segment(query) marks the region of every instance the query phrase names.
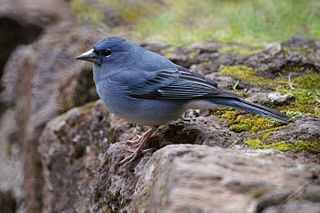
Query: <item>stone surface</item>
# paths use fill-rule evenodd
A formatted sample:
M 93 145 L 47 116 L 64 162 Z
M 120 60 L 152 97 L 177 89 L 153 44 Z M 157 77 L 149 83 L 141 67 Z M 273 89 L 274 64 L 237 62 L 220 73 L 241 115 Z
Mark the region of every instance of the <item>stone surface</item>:
M 92 186 L 92 181 L 97 173 L 102 160 L 105 158 L 105 152 L 109 145 L 109 141 L 106 136 L 111 133 L 108 127 L 109 115 L 104 106 L 101 103 L 92 108 L 92 104 L 80 109 L 76 108 L 48 123 L 47 126 L 40 139 L 40 151 L 42 154 L 42 159 L 44 179 L 44 187 L 43 191 L 44 199 L 43 208 L 50 212 L 86 212 L 92 208 L 89 201 L 90 189 Z
M 280 151 L 268 150 L 257 150 L 243 149 L 241 145 L 229 150 L 230 142 L 242 136 L 234 133 L 228 134 L 215 118 L 207 114 L 200 115 L 199 111 L 189 111 L 181 120 L 173 122 L 161 128 L 158 135 L 150 141 L 149 148 L 156 149 L 146 153 L 130 164 L 120 164 L 121 159 L 130 154 L 129 150 L 133 148 L 124 141 L 134 138 L 146 130 L 126 122 L 109 113 L 100 100 L 82 107 L 75 108 L 48 123 L 40 139 L 40 150 L 44 172 L 44 208 L 54 212 L 90 211 L 95 212 L 230 212 L 279 212 L 297 208 L 302 212 L 313 211 L 319 204 L 320 182 L 320 166 L 311 160 L 283 155 Z M 225 131 L 221 135 L 218 131 Z
M 7 149 L 1 149 L 1 158 L 7 159 L 2 161 L 5 165 L 0 167 L 5 169 L 9 161 L 19 165 L 10 170 L 5 170 L 0 176 L 9 176 L 13 174 L 24 174 L 16 177 L 24 177 L 24 183 L 15 184 L 16 187 L 8 190 L 17 190 L 14 188 L 23 186 L 25 189 L 20 188 L 20 192 L 26 199 L 27 203 L 26 207 L 29 208 L 28 200 L 32 200 L 30 205 L 30 209 L 37 209 L 41 208 L 41 199 L 42 195 L 39 192 L 42 186 L 42 175 L 40 157 L 38 153 L 38 138 L 42 131 L 45 124 L 56 116 L 66 111 L 76 105 L 81 105 L 91 100 L 95 100 L 97 96 L 93 88 L 92 76 L 88 77 L 88 72 L 90 72 L 90 65 L 83 63 L 76 63 L 75 56 L 82 52 L 99 37 L 99 31 L 92 30 L 87 27 L 73 27 L 69 24 L 62 24 L 46 30 L 46 35 L 42 36 L 40 40 L 28 46 L 21 46 L 12 53 L 7 64 L 6 64 L 2 81 L 5 88 L 1 95 L 1 99 L 7 103 L 8 109 L 3 114 L 11 117 L 3 117 L 1 122 L 6 125 L 0 128 L 6 128 L 7 124 L 13 123 L 9 132 L 2 137 L 1 146 L 7 147 Z M 9 181 L 1 183 L 1 185 L 11 186 L 14 179 L 7 179 Z M 19 204 L 21 204 L 21 196 L 18 196 Z M 67 35 L 61 40 L 61 34 Z M 83 96 L 83 90 L 87 91 L 85 96 Z M 29 210 L 35 212 L 39 210 Z M 11 156 L 6 153 L 12 153 Z
M 6 193 L 0 191 L 0 206 L 1 212 L 6 213 L 13 213 L 17 211 L 17 208 L 16 197 L 11 194 L 10 192 L 6 192 Z
M 289 143 L 294 143 L 297 141 L 317 141 L 320 145 L 320 133 L 319 129 L 320 117 L 300 117 L 286 127 L 285 126 L 285 131 L 280 129 L 274 131 L 270 133 L 268 137 L 269 141 L 285 141 Z
M 127 150 L 132 148 L 124 141 L 134 138 L 145 130 L 145 128 L 140 128 L 118 119 L 117 117 L 109 113 L 101 101 L 98 101 L 79 108 L 74 108 L 65 114 L 58 117 L 48 123 L 40 139 L 40 150 L 44 172 L 44 209 L 48 209 L 54 212 L 68 211 L 74 209 L 81 210 L 94 208 L 94 212 L 102 208 L 104 204 L 98 204 L 101 198 L 108 197 L 108 202 L 113 201 L 114 197 L 118 193 L 122 193 L 123 197 L 121 203 L 128 204 L 131 199 L 129 193 L 134 186 L 131 179 L 128 181 L 115 173 L 121 172 L 121 175 L 128 176 L 127 169 L 132 170 L 134 167 L 130 165 L 119 167 L 120 160 L 128 154 Z M 150 141 L 149 147 L 157 149 L 173 143 L 206 144 L 212 146 L 228 147 L 234 141 L 238 138 L 235 134 L 221 127 L 217 119 L 211 116 L 201 117 L 198 112 L 190 111 L 184 118 L 161 128 L 158 135 Z M 112 210 L 116 211 L 121 208 L 121 204 L 112 203 L 108 203 L 110 206 L 115 205 Z M 143 165 L 149 157 L 148 152 L 141 161 L 141 171 Z M 87 194 L 92 196 L 93 201 L 89 202 Z M 95 188 L 92 193 L 89 188 Z M 132 179 L 138 179 L 135 175 Z M 111 145 L 112 141 L 117 143 Z M 111 179 L 117 183 L 112 183 Z M 95 204 L 92 208 L 92 202 Z
M 248 94 L 249 94 L 249 98 L 248 96 L 247 100 L 257 103 L 267 106 L 273 107 L 276 106 L 281 106 L 286 105 L 294 101 L 295 100 L 295 96 L 294 95 L 289 93 L 271 92 L 253 92 L 253 94 L 251 90 Z
M 270 45 L 264 50 L 259 53 L 248 56 L 244 58 L 241 63 L 253 68 L 259 73 L 266 76 L 272 77 L 276 77 L 278 73 L 284 70 L 293 70 L 298 67 L 301 69 L 306 69 L 311 68 L 320 71 L 320 60 L 319 49 L 320 45 L 319 41 L 315 40 L 306 40 L 300 37 L 294 37 L 286 41 L 281 44 L 274 44 Z
M 319 165 L 313 164 L 301 164 L 283 156 L 272 152 L 243 150 L 228 150 L 196 145 L 170 145 L 156 152 L 147 163 L 139 178 L 132 197 L 132 202 L 129 208 L 131 212 L 245 212 L 263 212 L 271 207 L 278 212 L 284 207 L 293 209 L 299 201 L 301 210 L 305 212 L 319 205 L 319 201 L 314 202 L 315 194 L 320 192 L 320 186 L 311 179 L 313 169 L 319 169 Z M 306 199 L 309 195 L 314 198 Z

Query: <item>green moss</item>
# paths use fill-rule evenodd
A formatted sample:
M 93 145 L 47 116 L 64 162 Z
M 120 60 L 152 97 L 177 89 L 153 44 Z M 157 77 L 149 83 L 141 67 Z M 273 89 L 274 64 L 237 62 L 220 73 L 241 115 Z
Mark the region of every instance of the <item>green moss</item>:
M 245 122 L 240 122 L 242 123 L 230 125 L 229 129 L 232 131 L 236 132 L 249 131 L 251 129 L 252 125 L 252 121 L 250 120 L 245 120 Z
M 281 92 L 295 94 L 295 101 L 285 106 L 281 107 L 281 110 L 287 111 L 292 115 L 297 115 L 301 114 L 305 115 L 320 116 L 320 74 L 310 71 L 308 71 L 300 76 L 295 78 L 290 82 L 291 88 L 287 86 L 281 86 L 276 89 Z
M 253 83 L 260 85 L 268 85 L 274 86 L 285 83 L 287 82 L 282 78 L 277 78 L 273 79 L 264 77 L 265 76 L 257 75 L 256 71 L 246 66 L 242 65 L 237 65 L 235 66 L 221 66 L 220 68 L 220 72 L 226 74 L 230 75 L 237 78 Z
M 308 70 L 303 72 L 298 68 L 283 71 L 284 74 L 293 70 L 297 73 L 300 71 L 301 75 L 290 80 L 284 80 L 283 76 L 275 79 L 267 79 L 261 76 L 257 76 L 255 71 L 245 66 L 233 66 L 229 67 L 222 67 L 220 71 L 238 78 L 243 79 L 251 83 L 255 83 L 259 85 L 270 85 L 274 86 L 276 90 L 285 93 L 290 93 L 295 95 L 295 101 L 283 106 L 277 108 L 278 110 L 292 116 L 299 114 L 316 116 L 320 116 L 320 74 L 312 70 Z M 320 143 L 319 139 L 316 139 L 308 141 L 297 141 L 293 143 L 288 143 L 285 141 L 272 141 L 270 138 L 274 130 L 285 127 L 279 127 L 279 123 L 269 119 L 232 109 L 226 108 L 221 108 L 214 111 L 215 115 L 219 116 L 222 121 L 227 124 L 227 125 L 231 131 L 238 132 L 247 131 L 255 134 L 255 136 L 246 140 L 245 143 L 253 148 L 266 149 L 275 149 L 283 151 L 293 151 L 297 152 L 304 151 L 308 151 L 314 153 L 320 153 Z
M 304 151 L 308 151 L 314 153 L 320 153 L 320 142 L 319 140 L 305 141 L 297 141 L 294 143 L 287 143 L 284 141 L 278 141 L 267 143 L 264 142 L 260 139 L 252 138 L 245 141 L 245 144 L 249 145 L 251 148 L 260 149 L 276 149 L 282 151 L 293 151 L 297 152 Z
M 317 90 L 319 93 L 320 89 L 320 74 L 315 72 L 311 72 L 313 71 L 311 69 L 309 72 L 298 77 L 293 79 L 293 87 L 296 86 L 297 86 L 304 89 L 309 90 Z
M 286 112 L 289 116 L 302 115 L 300 114 L 307 115 L 320 116 L 320 74 L 309 70 L 302 74 L 298 77 L 293 78 L 289 81 L 283 77 L 279 77 L 274 79 L 266 78 L 262 76 L 257 75 L 255 71 L 252 69 L 242 65 L 237 66 L 224 66 L 220 68 L 221 72 L 246 81 L 260 85 L 274 86 L 277 91 L 285 93 L 292 93 L 295 97 L 295 101 L 288 104 L 279 108 L 280 111 Z M 293 68 L 297 72 L 301 72 L 301 69 L 297 68 Z M 245 126 L 241 125 L 240 129 Z M 283 71 L 288 73 L 288 70 Z M 238 127 L 234 128 L 238 130 Z
M 220 118 L 221 122 L 226 124 L 229 128 L 231 131 L 238 132 L 248 131 L 252 133 L 255 133 L 259 131 L 268 129 L 276 127 L 280 125 L 279 123 L 267 118 L 262 117 L 258 115 L 256 115 L 242 111 L 230 108 L 225 108 L 221 107 L 223 108 L 218 108 L 213 111 L 213 114 L 218 116 Z

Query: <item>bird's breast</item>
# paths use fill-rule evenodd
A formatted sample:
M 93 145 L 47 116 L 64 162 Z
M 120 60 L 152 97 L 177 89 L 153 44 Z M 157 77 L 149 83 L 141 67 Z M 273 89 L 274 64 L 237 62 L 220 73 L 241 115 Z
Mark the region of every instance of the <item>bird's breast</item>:
M 131 122 L 137 123 L 143 125 L 147 125 L 151 126 L 164 124 L 172 120 L 178 119 L 184 111 L 185 101 L 169 100 L 145 99 L 139 99 L 129 96 L 126 89 L 113 84 L 113 82 L 104 81 L 96 84 L 97 91 L 100 97 L 111 112 L 124 119 Z

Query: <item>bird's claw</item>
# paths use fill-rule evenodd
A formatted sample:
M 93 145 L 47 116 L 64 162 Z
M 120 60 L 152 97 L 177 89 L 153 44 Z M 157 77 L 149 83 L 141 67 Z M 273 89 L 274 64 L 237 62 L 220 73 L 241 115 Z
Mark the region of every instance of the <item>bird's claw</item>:
M 139 155 L 151 150 L 152 149 L 143 149 L 144 146 L 147 141 L 148 141 L 155 131 L 154 129 L 149 129 L 146 133 L 139 137 L 139 139 L 134 140 L 134 144 L 136 144 L 138 146 L 135 151 L 131 150 L 126 150 L 133 153 L 131 154 L 120 161 L 120 164 L 127 162 L 130 163 L 136 159 Z
M 126 143 L 131 144 L 139 144 L 141 142 L 141 138 L 144 136 L 140 136 L 138 135 L 136 139 L 126 140 Z
M 154 148 L 148 148 L 146 149 L 140 150 L 140 151 L 142 154 L 146 153 L 150 151 L 154 151 L 156 149 Z M 137 151 L 136 149 L 124 149 L 128 152 L 133 153 Z
M 139 155 L 140 153 L 141 155 L 141 150 L 137 150 L 135 151 L 131 154 L 123 159 L 123 160 L 120 161 L 120 164 L 122 164 L 126 162 L 129 163 L 133 162 Z
M 139 149 L 133 150 L 129 149 L 125 150 L 132 153 L 131 154 L 123 159 L 123 160 L 120 161 L 120 164 L 122 164 L 126 162 L 129 163 L 133 162 L 134 160 L 138 158 L 140 154 L 144 154 L 150 151 L 152 151 L 156 149 L 154 148 L 149 148 L 147 149 Z

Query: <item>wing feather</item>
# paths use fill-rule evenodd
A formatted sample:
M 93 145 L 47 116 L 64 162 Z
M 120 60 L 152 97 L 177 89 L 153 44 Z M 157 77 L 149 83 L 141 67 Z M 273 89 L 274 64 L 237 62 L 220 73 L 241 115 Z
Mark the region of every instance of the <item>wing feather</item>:
M 137 98 L 162 99 L 192 99 L 202 97 L 208 97 L 219 96 L 221 90 L 218 88 L 216 83 L 200 75 L 182 67 L 177 66 L 176 68 L 171 68 L 163 70 L 158 71 L 143 82 L 139 85 L 134 85 L 129 87 L 128 89 L 130 96 Z

